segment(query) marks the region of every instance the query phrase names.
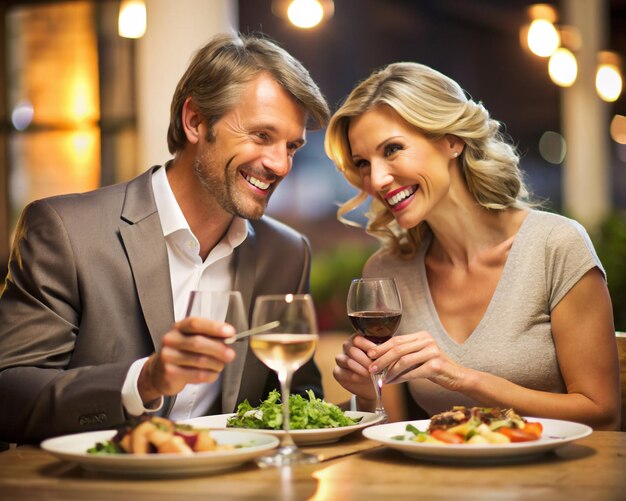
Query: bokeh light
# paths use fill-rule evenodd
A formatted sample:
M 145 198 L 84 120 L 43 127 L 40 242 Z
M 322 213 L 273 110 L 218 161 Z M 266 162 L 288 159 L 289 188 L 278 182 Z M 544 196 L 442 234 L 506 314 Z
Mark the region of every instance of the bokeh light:
M 566 153 L 566 143 L 562 135 L 553 131 L 545 131 L 542 135 L 539 141 L 539 152 L 543 159 L 552 164 L 560 164 L 564 161 Z
M 617 66 L 610 64 L 603 64 L 598 67 L 596 75 L 596 79 L 595 83 L 598 94 L 604 101 L 613 102 L 619 98 L 622 90 L 622 79 Z
M 34 115 L 34 110 L 32 104 L 26 100 L 21 100 L 15 107 L 12 112 L 11 119 L 13 125 L 16 130 L 21 131 L 25 130 L 31 123 L 33 119 Z
M 626 145 L 626 116 L 620 115 L 615 115 L 612 120 L 610 126 L 610 133 L 611 137 L 615 142 L 619 144 Z
M 556 51 L 560 43 L 560 37 L 556 29 L 552 23 L 545 19 L 535 19 L 531 24 L 528 33 L 527 43 L 530 50 L 539 57 L 549 57 Z
M 287 12 L 288 18 L 295 26 L 306 29 L 314 27 L 320 23 L 324 15 L 324 11 L 322 6 L 318 0 L 294 0 L 289 6 Z
M 572 52 L 565 48 L 559 48 L 550 58 L 548 68 L 549 74 L 552 81 L 556 84 L 562 87 L 569 87 L 575 82 L 577 77 L 578 67 L 576 59 Z
M 120 6 L 118 22 L 118 31 L 120 36 L 127 38 L 140 38 L 146 33 L 147 19 L 146 6 L 144 0 L 122 0 Z

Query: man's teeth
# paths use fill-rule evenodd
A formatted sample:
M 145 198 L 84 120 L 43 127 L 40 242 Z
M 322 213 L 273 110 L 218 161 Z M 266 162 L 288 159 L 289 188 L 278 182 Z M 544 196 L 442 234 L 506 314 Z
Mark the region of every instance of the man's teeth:
M 387 200 L 387 202 L 390 206 L 394 206 L 398 204 L 398 203 L 412 195 L 416 190 L 415 186 L 410 188 L 407 188 L 396 194 Z
M 264 190 L 268 189 L 270 185 L 270 183 L 264 182 L 256 178 L 246 174 L 245 178 L 249 183 L 258 188 Z

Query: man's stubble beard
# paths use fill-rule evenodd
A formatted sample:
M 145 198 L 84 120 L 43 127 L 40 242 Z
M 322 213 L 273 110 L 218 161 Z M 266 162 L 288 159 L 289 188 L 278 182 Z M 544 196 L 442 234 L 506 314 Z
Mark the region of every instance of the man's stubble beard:
M 246 207 L 244 196 L 237 192 L 237 183 L 239 174 L 236 169 L 230 169 L 230 163 L 223 166 L 223 177 L 218 175 L 220 167 L 217 163 L 209 159 L 206 152 L 201 156 L 203 157 L 195 159 L 193 167 L 195 175 L 203 187 L 206 191 L 208 196 L 212 197 L 221 208 L 228 213 L 245 219 L 258 220 L 263 216 L 269 197 L 264 204 L 255 204 L 253 208 Z

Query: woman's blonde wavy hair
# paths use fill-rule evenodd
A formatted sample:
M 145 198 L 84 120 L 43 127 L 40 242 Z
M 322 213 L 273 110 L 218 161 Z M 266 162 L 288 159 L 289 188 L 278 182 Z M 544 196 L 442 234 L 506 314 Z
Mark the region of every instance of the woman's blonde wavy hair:
M 463 139 L 465 146 L 458 159 L 462 176 L 469 190 L 479 204 L 489 210 L 503 210 L 510 207 L 525 208 L 531 206 L 529 189 L 525 185 L 516 150 L 501 131 L 501 124 L 490 117 L 483 105 L 468 99 L 460 86 L 450 78 L 431 68 L 418 63 L 398 62 L 387 66 L 375 72 L 353 90 L 331 119 L 325 137 L 325 151 L 349 182 L 361 192 L 340 206 L 337 218 L 344 223 L 359 226 L 343 216 L 367 200 L 368 194 L 364 191 L 361 176 L 352 159 L 348 135 L 351 120 L 382 104 L 389 106 L 406 121 L 433 141 L 450 134 Z M 389 209 L 380 199 L 374 198 L 367 214 L 368 221 L 366 231 L 380 240 L 384 247 L 394 252 L 410 256 L 414 255 L 427 228 L 425 221 L 406 231 L 396 223 Z

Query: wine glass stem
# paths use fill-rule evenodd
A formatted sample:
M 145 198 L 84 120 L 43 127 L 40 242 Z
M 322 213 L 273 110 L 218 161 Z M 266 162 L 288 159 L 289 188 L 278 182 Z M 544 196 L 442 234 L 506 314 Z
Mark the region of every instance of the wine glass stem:
M 380 372 L 371 374 L 371 378 L 375 388 L 376 394 L 376 404 L 375 413 L 378 414 L 387 415 L 383 405 L 382 396 L 382 390 L 383 382 L 385 371 Z
M 286 371 L 280 371 L 278 375 L 281 386 L 281 392 L 283 403 L 282 410 L 283 408 L 283 426 L 284 434 L 281 443 L 282 447 L 295 447 L 295 444 L 290 434 L 290 414 L 289 403 L 290 389 L 293 375 L 293 371 Z

